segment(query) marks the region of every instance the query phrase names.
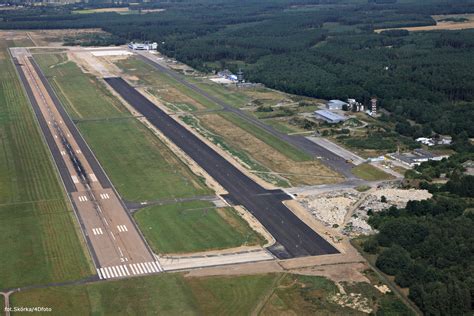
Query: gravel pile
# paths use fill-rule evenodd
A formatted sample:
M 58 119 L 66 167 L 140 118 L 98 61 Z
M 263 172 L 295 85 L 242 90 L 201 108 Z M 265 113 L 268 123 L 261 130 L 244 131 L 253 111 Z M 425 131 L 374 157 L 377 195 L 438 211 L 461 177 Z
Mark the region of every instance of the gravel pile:
M 332 226 L 336 225 L 341 226 L 344 222 L 344 217 L 351 207 L 359 200 L 361 195 L 359 192 L 352 190 L 338 191 L 316 195 L 307 196 L 299 201 L 303 207 L 309 211 L 316 218 L 327 226 Z
M 423 200 L 428 199 L 432 196 L 428 191 L 412 189 L 408 190 L 387 187 L 383 187 L 364 194 L 351 189 L 331 192 L 303 197 L 299 199 L 299 203 L 317 219 L 328 227 L 339 228 L 343 234 L 353 237 L 363 234 L 365 235 L 375 233 L 367 222 L 368 218 L 368 212 L 378 212 L 393 206 L 400 208 L 404 208 L 409 200 Z M 345 223 L 344 221 L 346 214 L 353 210 L 353 213 L 350 219 Z M 360 204 L 355 211 L 353 209 L 359 201 Z

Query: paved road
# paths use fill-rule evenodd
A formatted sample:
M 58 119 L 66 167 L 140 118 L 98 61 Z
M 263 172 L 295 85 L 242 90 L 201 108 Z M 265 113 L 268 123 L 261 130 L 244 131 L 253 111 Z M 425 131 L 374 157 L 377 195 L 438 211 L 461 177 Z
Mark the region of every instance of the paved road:
M 145 117 L 168 138 L 179 147 L 226 189 L 229 194 L 225 198 L 232 203 L 242 205 L 254 215 L 273 236 L 278 244 L 270 249 L 278 258 L 286 258 L 317 255 L 339 253 L 336 249 L 304 223 L 285 206 L 282 201 L 291 198 L 281 190 L 266 190 L 249 178 L 207 145 L 147 99 L 121 78 L 106 78 L 105 81 L 126 101 Z
M 278 131 L 254 117 L 243 111 L 226 103 L 210 94 L 193 84 L 187 81 L 184 76 L 162 65 L 154 59 L 157 57 L 146 52 L 139 52 L 138 56 L 142 60 L 152 66 L 159 71 L 167 74 L 182 84 L 186 86 L 202 96 L 219 105 L 225 110 L 234 114 L 250 122 L 269 133 L 303 151 L 314 157 L 322 157 L 321 162 L 337 172 L 348 178 L 352 178 L 356 177 L 352 174 L 351 170 L 354 165 L 346 162 L 346 160 L 320 145 L 315 143 L 300 135 L 288 135 Z
M 14 57 L 15 65 L 37 119 L 74 209 L 96 268 L 99 279 L 106 279 L 161 272 L 161 267 L 139 232 L 123 203 L 104 171 L 72 121 L 65 111 L 41 70 L 31 57 L 26 54 Z

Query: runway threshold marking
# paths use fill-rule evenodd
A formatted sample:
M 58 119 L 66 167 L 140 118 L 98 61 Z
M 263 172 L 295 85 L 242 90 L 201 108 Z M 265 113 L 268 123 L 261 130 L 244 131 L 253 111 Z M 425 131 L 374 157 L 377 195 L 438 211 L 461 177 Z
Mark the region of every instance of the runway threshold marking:
M 104 193 L 100 194 L 101 199 L 110 199 L 110 197 L 108 193 Z
M 79 201 L 84 202 L 88 201 L 88 200 L 87 196 L 80 196 L 78 197 Z
M 163 271 L 160 264 L 156 261 L 149 262 L 143 262 L 131 264 L 125 265 L 127 264 L 122 265 L 103 267 L 97 268 L 97 273 L 100 279 L 106 279 L 117 278 L 135 275 L 140 275 L 158 273 Z

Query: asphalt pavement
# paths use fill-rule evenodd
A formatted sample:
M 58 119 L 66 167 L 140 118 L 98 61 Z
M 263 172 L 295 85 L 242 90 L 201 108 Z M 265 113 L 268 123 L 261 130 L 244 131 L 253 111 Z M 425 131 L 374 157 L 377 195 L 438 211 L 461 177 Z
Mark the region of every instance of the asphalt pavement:
M 105 78 L 106 82 L 126 101 L 145 117 L 168 138 L 179 147 L 197 163 L 212 177 L 222 185 L 228 192 L 227 200 L 232 203 L 242 205 L 254 215 L 276 240 L 277 244 L 269 249 L 279 258 L 287 258 L 339 253 L 334 247 L 310 228 L 288 209 L 282 202 L 291 198 L 280 190 L 266 190 L 244 174 L 197 137 L 156 106 L 121 78 Z
M 138 55 L 140 59 L 152 66 L 159 71 L 167 74 L 190 89 L 220 106 L 226 111 L 230 112 L 248 121 L 283 141 L 288 143 L 313 157 L 320 157 L 321 162 L 330 168 L 347 178 L 355 178 L 351 171 L 354 166 L 354 164 L 347 162 L 344 158 L 339 156 L 322 146 L 311 141 L 305 137 L 300 135 L 288 135 L 277 130 L 245 112 L 228 104 L 220 99 L 208 93 L 202 89 L 186 80 L 184 76 L 171 69 L 164 66 L 152 59 L 153 56 L 146 55 L 149 53 L 139 53 Z

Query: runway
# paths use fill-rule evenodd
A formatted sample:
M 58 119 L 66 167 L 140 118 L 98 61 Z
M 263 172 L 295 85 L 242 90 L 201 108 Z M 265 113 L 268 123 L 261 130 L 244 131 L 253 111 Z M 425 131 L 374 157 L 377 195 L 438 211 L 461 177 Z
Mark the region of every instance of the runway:
M 355 164 L 347 163 L 346 159 L 336 154 L 322 146 L 311 141 L 305 137 L 300 135 L 288 135 L 277 130 L 245 112 L 237 108 L 232 106 L 208 93 L 194 84 L 189 82 L 180 74 L 162 65 L 153 59 L 155 56 L 149 53 L 145 52 L 136 51 L 138 57 L 143 61 L 155 68 L 155 69 L 168 75 L 195 92 L 220 106 L 226 111 L 230 112 L 255 125 L 272 135 L 314 157 L 320 157 L 322 163 L 349 179 L 355 178 L 351 171 Z
M 163 270 L 158 259 L 149 248 L 126 209 L 125 205 L 111 183 L 106 174 L 59 101 L 52 88 L 38 66 L 30 55 L 26 51 L 13 53 L 13 61 L 31 104 L 40 127 L 46 141 L 78 220 L 96 269 L 99 279 L 106 279 L 128 277 L 161 272 Z
M 121 78 L 105 78 L 106 82 L 126 101 L 145 117 L 167 137 L 197 163 L 212 177 L 230 193 L 225 198 L 233 204 L 242 205 L 254 215 L 276 240 L 277 244 L 269 249 L 274 255 L 281 259 L 288 258 L 339 253 L 334 247 L 310 228 L 288 209 L 281 201 L 291 198 L 280 190 L 266 190 L 249 178 L 198 138 L 157 107 Z

